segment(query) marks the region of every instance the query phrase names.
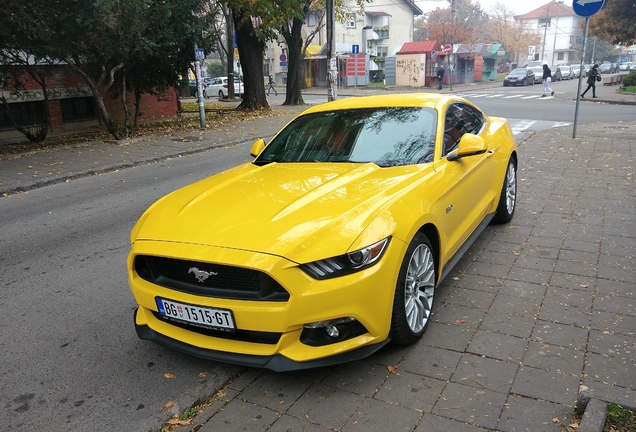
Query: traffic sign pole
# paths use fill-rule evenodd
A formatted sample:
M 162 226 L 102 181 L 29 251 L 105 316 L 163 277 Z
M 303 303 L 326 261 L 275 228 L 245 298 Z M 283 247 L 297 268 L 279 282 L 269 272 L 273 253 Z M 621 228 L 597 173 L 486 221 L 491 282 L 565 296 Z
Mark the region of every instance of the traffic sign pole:
M 584 59 L 586 51 L 586 46 L 588 37 L 589 17 L 600 11 L 606 0 L 575 0 L 572 5 L 574 12 L 578 15 L 586 18 L 585 23 L 585 27 L 583 48 L 581 58 L 579 78 L 575 108 L 575 113 L 573 125 L 573 134 L 572 139 L 576 138 L 576 133 L 578 117 L 578 113 L 580 98 L 583 70 Z

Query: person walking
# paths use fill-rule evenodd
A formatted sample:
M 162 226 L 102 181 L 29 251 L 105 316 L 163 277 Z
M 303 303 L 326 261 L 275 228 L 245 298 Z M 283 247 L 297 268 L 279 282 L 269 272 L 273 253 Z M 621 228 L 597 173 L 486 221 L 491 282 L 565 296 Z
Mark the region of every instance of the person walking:
M 442 84 L 445 73 L 444 65 L 442 64 L 441 64 L 436 73 L 438 80 L 438 90 L 442 90 Z
M 274 91 L 276 96 L 277 96 L 277 92 L 274 86 L 275 83 L 273 78 L 272 75 L 269 75 L 269 77 L 268 81 L 269 87 L 267 93 L 267 95 L 269 95 L 271 90 L 273 90 Z
M 544 85 L 543 89 L 543 93 L 542 97 L 546 97 L 546 93 L 549 91 L 552 97 L 554 95 L 554 91 L 550 88 L 550 84 L 552 79 L 552 74 L 550 69 L 547 64 L 543 64 L 543 85 Z
M 579 97 L 584 98 L 584 96 L 591 87 L 593 94 L 593 98 L 597 98 L 596 94 L 595 93 L 595 86 L 598 76 L 600 79 L 600 74 L 598 71 L 599 64 L 594 64 L 590 69 L 588 73 L 587 83 L 588 85 L 586 89 Z

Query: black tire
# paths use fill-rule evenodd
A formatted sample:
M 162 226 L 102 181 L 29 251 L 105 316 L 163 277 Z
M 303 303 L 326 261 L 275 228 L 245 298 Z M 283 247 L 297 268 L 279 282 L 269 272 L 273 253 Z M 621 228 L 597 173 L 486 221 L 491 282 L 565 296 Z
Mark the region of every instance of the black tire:
M 492 220 L 495 223 L 507 223 L 513 218 L 516 207 L 517 189 L 517 168 L 514 159 L 511 157 L 508 163 L 498 204 L 495 215 Z
M 423 334 L 429 322 L 431 314 L 437 278 L 436 266 L 432 246 L 427 236 L 421 233 L 417 233 L 411 242 L 407 250 L 400 269 L 395 291 L 391 327 L 391 338 L 393 343 L 400 345 L 410 345 L 416 342 Z
M 220 99 L 224 99 L 225 98 L 224 94 L 222 90 L 221 91 L 220 89 L 218 94 Z

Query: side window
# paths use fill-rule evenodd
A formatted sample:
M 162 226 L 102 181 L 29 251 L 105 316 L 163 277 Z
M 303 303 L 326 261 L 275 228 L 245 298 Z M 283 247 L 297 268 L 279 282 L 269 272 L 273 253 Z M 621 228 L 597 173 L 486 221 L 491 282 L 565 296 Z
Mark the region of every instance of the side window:
M 464 133 L 480 134 L 485 124 L 485 120 L 483 114 L 479 111 L 471 106 L 463 103 L 455 103 L 450 105 L 447 109 L 444 120 L 444 155 L 456 150 L 459 142 Z

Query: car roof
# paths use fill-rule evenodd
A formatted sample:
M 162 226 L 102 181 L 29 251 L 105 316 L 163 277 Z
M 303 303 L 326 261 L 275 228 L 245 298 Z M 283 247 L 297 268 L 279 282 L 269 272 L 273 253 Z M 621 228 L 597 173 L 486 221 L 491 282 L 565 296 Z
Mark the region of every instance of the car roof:
M 345 109 L 373 108 L 394 107 L 413 107 L 438 108 L 453 101 L 471 104 L 470 102 L 456 96 L 441 94 L 420 92 L 420 93 L 377 95 L 342 99 L 313 106 L 303 113 L 311 113 Z

